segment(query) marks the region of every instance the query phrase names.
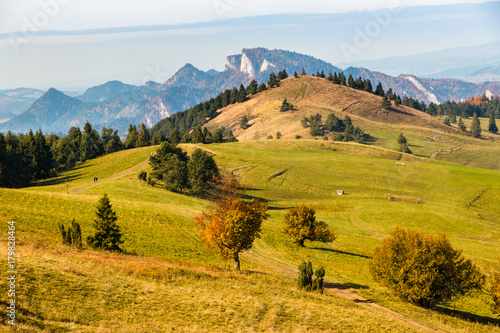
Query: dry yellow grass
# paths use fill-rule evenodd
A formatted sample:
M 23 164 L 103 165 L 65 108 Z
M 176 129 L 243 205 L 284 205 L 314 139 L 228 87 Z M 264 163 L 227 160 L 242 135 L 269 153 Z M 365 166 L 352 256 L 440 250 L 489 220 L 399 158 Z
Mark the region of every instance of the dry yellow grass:
M 290 78 L 282 81 L 281 86 L 256 95 L 244 103 L 231 105 L 221 110 L 219 116 L 207 123 L 206 127 L 213 131 L 220 126 L 224 126 L 232 132 L 241 141 L 265 139 L 271 134 L 274 138 L 278 130 L 286 138 L 294 138 L 296 134 L 307 139 L 311 137 L 308 130 L 303 128 L 300 124 L 302 117 L 318 113 L 322 115 L 324 120 L 332 111 L 340 117 L 347 115 L 351 116 L 354 120 L 359 119 L 380 124 L 385 124 L 403 126 L 428 127 L 445 132 L 454 132 L 455 130 L 446 126 L 438 119 L 416 110 L 404 106 L 394 107 L 390 110 L 381 108 L 381 97 L 362 91 L 353 89 L 343 86 L 335 85 L 324 79 L 306 76 L 299 78 Z M 294 111 L 284 112 L 279 111 L 282 102 L 285 98 L 294 105 Z M 245 114 L 248 118 L 251 126 L 245 130 L 241 129 L 239 125 L 240 120 Z

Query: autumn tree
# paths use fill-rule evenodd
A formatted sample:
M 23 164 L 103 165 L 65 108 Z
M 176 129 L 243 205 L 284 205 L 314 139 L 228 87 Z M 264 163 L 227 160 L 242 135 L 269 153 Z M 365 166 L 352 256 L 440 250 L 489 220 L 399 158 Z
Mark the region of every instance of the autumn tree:
M 240 262 L 239 255 L 243 250 L 247 250 L 251 248 L 255 239 L 260 237 L 262 221 L 268 218 L 267 209 L 267 204 L 262 204 L 258 201 L 254 201 L 250 203 L 243 201 L 241 198 L 245 191 L 235 180 L 223 178 L 219 178 L 216 183 L 211 192 L 211 199 L 216 205 L 215 209 L 209 213 L 202 212 L 202 215 L 195 218 L 196 224 L 200 230 L 202 241 L 210 251 L 216 251 L 219 256 L 225 260 L 234 260 L 234 268 L 240 271 Z
M 484 282 L 484 276 L 470 260 L 464 258 L 461 251 L 454 250 L 445 235 L 438 235 L 424 234 L 415 230 L 396 227 L 391 233 L 391 235 L 383 240 L 381 245 L 374 250 L 373 257 L 370 262 L 370 271 L 375 280 L 392 290 L 402 299 L 426 308 L 431 308 L 438 304 L 446 303 L 481 288 Z
M 481 134 L 481 129 L 480 122 L 476 113 L 474 113 L 473 116 L 471 127 L 471 135 L 475 138 L 479 138 Z
M 314 209 L 304 205 L 292 207 L 285 216 L 285 221 L 284 232 L 291 237 L 292 241 L 303 248 L 305 240 L 325 242 L 333 242 L 336 238 L 334 232 L 329 230 L 328 226 L 325 222 L 316 220 Z
M 95 234 L 87 237 L 87 242 L 90 247 L 104 250 L 121 252 L 122 250 L 119 246 L 124 242 L 122 239 L 123 235 L 120 227 L 117 222 L 118 219 L 116 213 L 113 209 L 108 197 L 105 193 L 104 196 L 99 200 L 95 214 L 94 222 Z

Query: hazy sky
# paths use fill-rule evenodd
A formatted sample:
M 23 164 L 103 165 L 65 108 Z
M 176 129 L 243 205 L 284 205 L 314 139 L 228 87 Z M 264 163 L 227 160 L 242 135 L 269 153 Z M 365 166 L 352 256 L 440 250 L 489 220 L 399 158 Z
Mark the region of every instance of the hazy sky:
M 73 30 L 146 25 L 156 25 L 189 23 L 250 16 L 287 13 L 335 13 L 359 10 L 373 10 L 387 7 L 396 4 L 404 6 L 427 5 L 441 5 L 445 4 L 485 2 L 480 0 L 471 0 L 467 1 L 455 0 L 346 0 L 339 1 L 325 0 L 289 0 L 283 1 L 255 0 L 118 0 L 0 0 L 0 33 L 21 31 L 26 24 L 26 20 L 36 24 L 38 30 Z M 48 13 L 49 20 L 43 13 Z
M 454 13 L 446 7 L 413 8 L 418 5 L 443 5 L 461 3 L 480 3 L 486 1 L 434 0 L 355 0 L 343 1 L 321 0 L 281 1 L 259 0 L 5 0 L 0 0 L 0 89 L 10 89 L 18 87 L 70 89 L 81 90 L 111 80 L 118 80 L 133 84 L 141 84 L 148 80 L 164 82 L 187 62 L 203 70 L 214 69 L 223 70 L 225 56 L 240 53 L 243 48 L 263 47 L 283 49 L 310 55 L 335 64 L 359 60 L 376 59 L 394 55 L 409 55 L 455 47 L 476 45 L 500 39 L 500 1 L 473 7 L 470 11 L 468 5 Z M 358 31 L 373 28 L 374 14 L 384 12 L 397 6 L 401 8 L 397 14 L 391 15 L 390 23 L 374 27 L 378 30 L 349 60 L 341 45 L 356 45 Z M 161 25 L 159 29 L 117 29 L 112 31 L 81 32 L 77 30 L 150 26 Z M 265 17 L 261 15 L 308 13 L 329 15 L 302 15 L 299 20 L 291 16 Z M 180 23 L 213 22 L 186 26 Z M 243 17 L 253 17 L 252 19 L 228 20 Z M 69 33 L 60 33 L 56 31 L 74 31 Z M 357 12 L 339 15 L 334 13 Z M 368 9 L 375 12 L 359 12 Z

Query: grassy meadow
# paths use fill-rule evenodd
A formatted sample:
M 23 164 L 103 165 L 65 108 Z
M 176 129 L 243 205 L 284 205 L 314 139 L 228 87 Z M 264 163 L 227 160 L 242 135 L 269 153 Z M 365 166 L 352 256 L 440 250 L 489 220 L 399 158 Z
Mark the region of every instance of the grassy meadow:
M 18 332 L 302 332 L 306 331 L 349 332 L 416 332 L 431 328 L 446 332 L 500 332 L 500 319 L 489 309 L 487 293 L 480 293 L 432 310 L 426 310 L 403 302 L 370 278 L 368 264 L 372 251 L 396 225 L 434 233 L 445 232 L 454 247 L 458 248 L 487 274 L 499 268 L 500 246 L 500 174 L 496 171 L 475 168 L 396 152 L 385 148 L 320 140 L 286 140 L 282 139 L 206 145 L 180 145 L 191 153 L 198 146 L 213 153 L 220 168 L 235 175 L 241 183 L 250 187 L 246 194 L 248 198 L 258 198 L 268 202 L 270 217 L 263 225 L 262 237 L 241 256 L 242 273 L 232 272 L 232 265 L 205 251 L 192 218 L 211 207 L 206 200 L 167 191 L 138 180 L 137 175 L 142 170 L 149 171 L 148 158 L 157 147 L 147 147 L 115 153 L 89 161 L 59 176 L 24 189 L 0 189 L 1 237 L 7 237 L 7 221 L 16 220 L 18 265 Z M 105 192 L 109 195 L 125 236 L 124 248 L 131 254 L 114 254 L 87 250 L 77 251 L 61 245 L 57 223 L 69 224 L 72 218 L 81 224 L 84 238 L 92 232 L 92 219 L 97 201 Z M 295 247 L 283 232 L 284 216 L 288 208 L 302 203 L 312 206 L 320 219 L 328 223 L 338 237 L 332 244 L 306 242 L 306 248 Z M 365 304 L 353 302 L 327 290 L 322 294 L 301 291 L 296 288 L 297 266 L 304 260 L 310 260 L 314 267 L 325 266 L 327 287 L 355 293 L 406 318 L 375 310 Z M 6 291 L 6 272 L 2 270 L 0 283 Z M 8 300 L 6 293 L 1 293 L 2 312 Z M 344 196 L 337 195 L 336 190 L 346 191 Z M 6 244 L 1 243 L 3 253 L 7 253 Z M 95 183 L 91 180 L 95 175 L 100 179 Z M 387 194 L 396 200 L 389 202 Z M 1 329 L 8 330 L 5 321 Z

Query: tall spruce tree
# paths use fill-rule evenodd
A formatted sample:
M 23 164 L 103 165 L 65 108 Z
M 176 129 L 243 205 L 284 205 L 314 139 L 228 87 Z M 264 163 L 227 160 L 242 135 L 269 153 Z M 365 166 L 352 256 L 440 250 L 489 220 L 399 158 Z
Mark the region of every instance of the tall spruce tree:
M 139 133 L 137 137 L 135 147 L 142 147 L 149 146 L 150 144 L 150 136 L 149 131 L 143 122 L 142 124 L 141 122 Z
M 498 128 L 495 121 L 494 112 L 492 111 L 490 112 L 489 123 L 489 132 L 494 133 L 494 134 L 498 133 Z
M 465 132 L 467 130 L 462 118 L 463 117 L 460 117 L 458 122 L 458 126 L 460 130 Z
M 473 116 L 471 127 L 471 136 L 475 138 L 479 138 L 481 135 L 481 127 L 480 122 L 478 118 L 477 113 L 474 113 Z
M 384 96 L 385 94 L 385 93 L 382 86 L 381 82 L 379 82 L 375 90 L 374 94 L 380 96 Z
M 105 194 L 98 202 L 95 213 L 94 224 L 95 234 L 87 237 L 87 242 L 89 246 L 95 249 L 100 249 L 108 251 L 113 251 L 122 252 L 120 246 L 123 242 L 123 235 L 120 227 L 117 223 L 118 217 L 117 219 L 116 213 L 113 209 L 107 194 Z

